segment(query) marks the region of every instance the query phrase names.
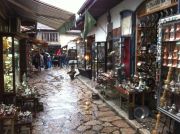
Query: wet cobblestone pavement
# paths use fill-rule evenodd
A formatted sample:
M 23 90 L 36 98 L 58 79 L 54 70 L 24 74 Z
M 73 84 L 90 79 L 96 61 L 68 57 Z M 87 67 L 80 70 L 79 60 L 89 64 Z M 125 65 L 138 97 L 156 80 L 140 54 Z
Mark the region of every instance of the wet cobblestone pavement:
M 43 102 L 44 109 L 43 112 L 39 112 L 36 117 L 33 121 L 33 134 L 135 134 L 135 130 L 132 128 L 120 117 L 112 110 L 111 110 L 109 106 L 101 100 L 92 100 L 91 95 L 92 97 L 92 91 L 90 90 L 77 79 L 72 81 L 70 80 L 66 70 L 56 68 L 51 70 L 44 71 L 40 73 L 34 74 L 33 77 L 29 80 L 29 84 L 36 86 L 40 95 L 40 102 Z

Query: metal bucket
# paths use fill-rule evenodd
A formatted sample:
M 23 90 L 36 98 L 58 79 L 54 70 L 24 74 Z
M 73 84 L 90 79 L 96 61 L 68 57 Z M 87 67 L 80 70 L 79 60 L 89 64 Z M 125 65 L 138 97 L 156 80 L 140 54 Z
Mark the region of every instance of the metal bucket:
M 143 119 L 149 116 L 149 110 L 146 106 L 143 106 L 135 108 L 134 113 L 134 117 L 137 119 Z

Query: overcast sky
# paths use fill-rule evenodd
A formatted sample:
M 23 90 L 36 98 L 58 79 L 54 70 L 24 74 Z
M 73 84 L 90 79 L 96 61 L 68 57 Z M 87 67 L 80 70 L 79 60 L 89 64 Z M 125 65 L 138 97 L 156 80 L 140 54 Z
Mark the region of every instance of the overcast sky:
M 49 4 L 60 8 L 71 12 L 73 13 L 77 13 L 80 8 L 86 0 L 40 0 L 42 1 Z

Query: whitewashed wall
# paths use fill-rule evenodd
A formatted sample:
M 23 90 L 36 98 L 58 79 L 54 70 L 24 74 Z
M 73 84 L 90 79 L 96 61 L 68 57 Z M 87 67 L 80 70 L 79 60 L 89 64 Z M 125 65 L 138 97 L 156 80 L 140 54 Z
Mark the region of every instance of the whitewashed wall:
M 136 9 L 144 0 L 125 0 L 110 10 L 111 16 L 111 20 L 113 23 L 113 29 L 116 28 L 120 27 L 120 12 L 124 10 L 130 10 L 135 11 Z M 87 35 L 91 35 L 95 34 L 95 40 L 96 42 L 101 41 L 106 41 L 107 31 L 107 13 L 106 13 L 100 17 L 97 22 L 97 26 L 92 29 L 92 31 Z
M 72 46 L 72 40 L 76 39 L 76 38 L 80 36 L 74 35 L 61 34 L 60 37 L 60 41 L 61 47 L 65 46 L 66 45 L 70 45 L 71 48 Z M 74 45 L 73 44 L 73 46 L 74 46 Z

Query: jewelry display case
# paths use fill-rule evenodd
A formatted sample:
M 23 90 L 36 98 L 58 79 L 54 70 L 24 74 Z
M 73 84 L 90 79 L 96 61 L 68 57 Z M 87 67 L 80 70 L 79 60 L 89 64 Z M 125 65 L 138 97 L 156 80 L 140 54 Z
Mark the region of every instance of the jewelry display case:
M 77 54 L 78 64 L 78 68 L 81 69 L 83 68 L 84 70 L 85 66 L 85 62 L 84 58 L 85 52 L 84 44 L 81 42 L 82 43 L 78 43 L 77 48 Z
M 13 92 L 14 88 L 13 90 L 13 68 L 12 63 L 13 65 L 13 61 L 12 58 L 13 60 L 12 43 L 12 37 L 3 37 L 3 62 L 4 78 L 4 92 Z
M 3 71 L 3 78 L 1 78 L 1 80 L 4 84 L 1 85 L 1 93 L 6 94 L 11 93 L 15 93 L 16 91 L 16 85 L 19 85 L 19 76 L 20 78 L 19 69 L 20 71 L 19 64 L 19 42 L 15 37 L 14 35 L 5 35 L 7 34 L 0 36 L 1 40 L 1 44 L 3 44 L 2 46 L 2 50 L 1 49 L 0 51 L 2 51 L 2 57 L 3 62 L 1 63 L 1 67 Z
M 78 69 L 81 75 L 85 76 L 91 79 L 92 75 L 92 71 L 91 67 L 92 68 L 91 47 L 93 43 L 92 44 L 91 40 L 84 40 L 86 41 L 82 41 L 78 43 L 77 44 L 77 57 L 78 65 Z
M 114 76 L 117 77 L 118 75 L 118 71 L 121 66 L 121 49 L 119 41 L 115 41 L 113 44 L 114 54 L 114 67 L 113 68 L 114 72 Z
M 107 68 L 106 70 L 106 59 L 107 61 L 106 56 L 106 42 L 97 42 L 93 45 L 92 46 L 92 76 L 95 81 L 101 73 L 106 72 Z
M 156 76 L 156 80 L 158 87 L 158 110 L 163 113 L 170 117 L 178 122 L 180 122 L 180 69 L 179 71 L 180 65 L 180 39 L 179 37 L 180 15 L 174 15 L 176 16 L 167 17 L 159 20 L 158 28 L 158 32 L 157 53 L 157 65 Z
M 117 71 L 120 65 L 120 60 L 121 62 L 120 57 L 121 57 L 120 55 L 121 51 L 120 53 L 121 49 L 120 51 L 120 45 L 118 40 L 114 40 L 114 41 L 107 42 L 107 51 L 106 49 L 107 53 L 107 65 L 106 63 L 107 72 L 111 74 L 113 76 L 117 77 Z

